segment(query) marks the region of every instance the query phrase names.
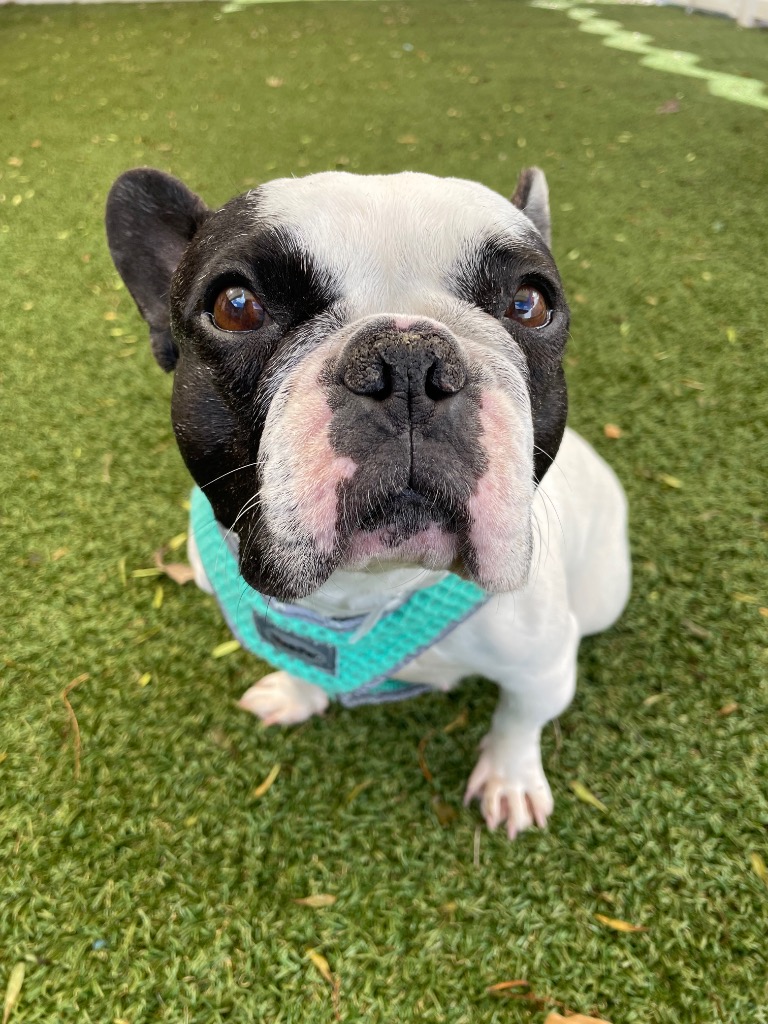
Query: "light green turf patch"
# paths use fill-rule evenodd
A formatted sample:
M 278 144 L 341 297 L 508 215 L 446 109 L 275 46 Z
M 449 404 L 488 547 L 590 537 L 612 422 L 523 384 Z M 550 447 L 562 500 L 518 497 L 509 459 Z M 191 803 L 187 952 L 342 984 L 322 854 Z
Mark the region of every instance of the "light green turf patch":
M 619 50 L 640 55 L 642 66 L 655 70 L 705 80 L 711 95 L 768 111 L 768 96 L 763 82 L 699 66 L 701 57 L 694 53 L 655 46 L 651 37 L 625 28 L 619 21 L 599 17 L 596 9 L 581 6 L 578 0 L 531 0 L 531 5 L 538 8 L 566 12 L 568 16 L 577 22 L 582 31 L 604 37 L 603 41 L 606 46 Z
M 765 739 L 768 696 L 765 476 L 766 256 L 766 113 L 710 96 L 705 82 L 659 74 L 560 15 L 516 2 L 265 4 L 226 17 L 212 4 L 0 8 L 0 260 L 3 399 L 0 404 L 4 621 L 0 709 L 0 994 L 18 962 L 27 966 L 13 1021 L 35 1022 L 423 1022 L 541 1024 L 548 1004 L 492 996 L 488 985 L 526 978 L 536 994 L 623 1024 L 727 1024 L 768 1019 L 765 944 L 768 892 L 753 855 L 768 861 Z M 155 549 L 185 529 L 188 482 L 168 425 L 169 379 L 153 364 L 142 324 L 108 261 L 101 225 L 104 196 L 118 172 L 140 162 L 170 169 L 215 204 L 269 177 L 334 168 L 373 173 L 410 169 L 470 177 L 509 194 L 521 164 L 540 163 L 551 181 L 556 252 L 573 306 L 573 334 L 567 360 L 573 422 L 616 467 L 630 495 L 635 572 L 633 603 L 616 629 L 583 645 L 578 697 L 543 746 L 558 805 L 550 829 L 509 842 L 480 828 L 477 810 L 460 808 L 463 787 L 493 707 L 493 688 L 475 679 L 450 696 L 330 715 L 292 731 L 263 731 L 233 703 L 263 669 L 241 652 L 214 659 L 213 649 L 230 638 L 209 597 L 183 587 L 144 576 Z M 695 51 L 704 67 L 764 80 L 765 35 L 671 9 L 626 9 L 619 20 L 663 47 Z M 74 738 L 62 690 L 87 673 L 68 696 L 80 727 L 82 772 L 76 781 Z M 337 1000 L 306 950 L 324 955 L 339 983 Z M 604 812 L 579 800 L 568 784 L 578 779 L 609 809 Z M 648 927 L 635 935 L 608 930 L 596 914 Z M 338 896 L 320 911 L 292 902 L 315 892 Z M 419 770 L 419 743 L 425 736 L 433 786 Z M 278 763 L 280 773 L 263 797 L 253 793 Z M 618 424 L 622 438 L 606 439 L 604 424 Z M 466 707 L 467 725 L 444 733 Z

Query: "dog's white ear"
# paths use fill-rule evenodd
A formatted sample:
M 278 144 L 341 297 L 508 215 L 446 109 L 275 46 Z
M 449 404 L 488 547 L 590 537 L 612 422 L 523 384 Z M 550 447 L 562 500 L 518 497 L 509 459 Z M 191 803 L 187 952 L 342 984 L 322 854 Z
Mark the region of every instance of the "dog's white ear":
M 548 186 L 544 172 L 539 167 L 532 167 L 521 170 L 515 191 L 511 201 L 518 208 L 529 218 L 542 236 L 547 246 L 551 248 L 551 228 Z
M 106 206 L 106 232 L 111 255 L 117 269 L 150 329 L 152 351 L 161 367 L 168 372 L 174 368 L 179 355 L 170 331 L 169 295 L 171 280 L 185 249 L 209 214 L 207 206 L 178 179 L 153 168 L 136 168 L 123 173 L 111 187 Z

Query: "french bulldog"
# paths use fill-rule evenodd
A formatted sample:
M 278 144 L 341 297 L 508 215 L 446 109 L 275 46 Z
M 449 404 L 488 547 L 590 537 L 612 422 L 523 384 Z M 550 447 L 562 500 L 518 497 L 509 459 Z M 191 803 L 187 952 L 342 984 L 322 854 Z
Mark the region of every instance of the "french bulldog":
M 180 181 L 158 170 L 138 167 L 121 175 L 110 190 L 106 213 L 107 238 L 115 265 L 148 325 L 154 357 L 165 371 L 175 371 L 171 418 L 180 451 L 232 550 L 243 586 L 289 610 L 337 623 L 360 618 L 374 622 L 394 606 L 446 580 L 470 581 L 484 597 L 472 612 L 401 666 L 392 678 L 447 691 L 468 675 L 481 675 L 499 685 L 499 701 L 466 790 L 465 803 L 477 797 L 489 828 L 505 825 L 510 839 L 534 824 L 543 828 L 554 806 L 539 750 L 542 727 L 567 707 L 574 696 L 579 638 L 607 629 L 622 612 L 631 589 L 626 500 L 612 469 L 566 424 L 567 396 L 562 362 L 570 318 L 551 250 L 548 187 L 541 169 L 523 170 L 511 201 L 475 182 L 411 172 L 368 176 L 331 172 L 268 182 L 212 210 Z M 283 669 L 260 678 L 240 704 L 268 724 L 293 724 L 326 710 L 330 696 L 318 683 Z M 193 534 L 188 549 L 199 586 L 212 590 Z

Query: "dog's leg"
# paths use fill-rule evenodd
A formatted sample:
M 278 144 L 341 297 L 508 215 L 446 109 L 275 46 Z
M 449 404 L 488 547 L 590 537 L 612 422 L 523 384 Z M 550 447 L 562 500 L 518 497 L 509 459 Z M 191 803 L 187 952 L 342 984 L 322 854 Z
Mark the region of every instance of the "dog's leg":
M 481 744 L 481 756 L 469 780 L 464 804 L 479 796 L 483 816 L 492 830 L 504 822 L 510 839 L 534 824 L 544 828 L 553 808 L 553 797 L 541 763 L 540 739 L 542 727 L 566 708 L 573 697 L 576 679 L 576 659 L 579 637 L 576 617 L 571 612 L 566 625 L 567 637 L 560 636 L 555 658 L 521 667 L 518 675 L 500 681 L 500 697 L 490 729 Z
M 327 695 L 320 687 L 302 680 L 283 671 L 275 671 L 265 676 L 246 691 L 238 703 L 241 708 L 257 716 L 266 725 L 288 725 L 300 723 L 314 715 L 323 713 L 328 706 L 329 700 Z

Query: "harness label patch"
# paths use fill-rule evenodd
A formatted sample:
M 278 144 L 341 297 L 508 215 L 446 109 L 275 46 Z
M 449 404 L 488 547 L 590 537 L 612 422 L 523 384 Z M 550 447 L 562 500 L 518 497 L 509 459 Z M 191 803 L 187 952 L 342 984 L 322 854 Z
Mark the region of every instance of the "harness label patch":
M 333 646 L 283 629 L 254 612 L 253 619 L 255 628 L 264 641 L 283 653 L 300 659 L 305 663 L 333 675 L 337 672 L 337 649 Z

